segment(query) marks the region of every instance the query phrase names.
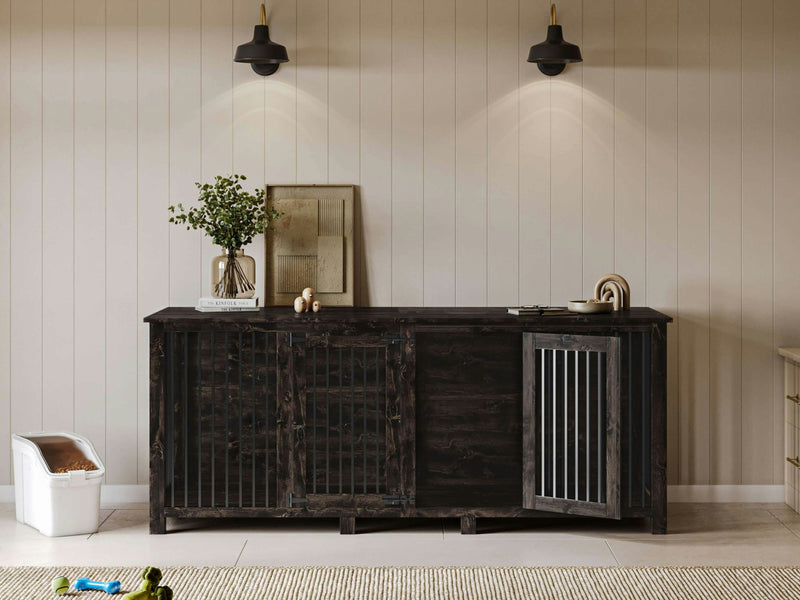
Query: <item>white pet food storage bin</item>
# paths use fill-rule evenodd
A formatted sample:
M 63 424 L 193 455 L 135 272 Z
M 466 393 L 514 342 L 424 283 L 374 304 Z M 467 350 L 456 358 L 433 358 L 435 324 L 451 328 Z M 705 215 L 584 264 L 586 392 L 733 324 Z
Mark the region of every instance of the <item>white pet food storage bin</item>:
M 94 533 L 99 526 L 100 484 L 106 470 L 89 439 L 70 433 L 28 433 L 12 436 L 12 444 L 14 464 L 16 515 L 17 521 L 30 525 L 46 536 L 62 536 Z M 55 473 L 60 467 L 66 467 L 65 457 L 72 459 L 79 457 L 92 461 L 98 468 L 90 471 L 80 470 L 63 473 Z

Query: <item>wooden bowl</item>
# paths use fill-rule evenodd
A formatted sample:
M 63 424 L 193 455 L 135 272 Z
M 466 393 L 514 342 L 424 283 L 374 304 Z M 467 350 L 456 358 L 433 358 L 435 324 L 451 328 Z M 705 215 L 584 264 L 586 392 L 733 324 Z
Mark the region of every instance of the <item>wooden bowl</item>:
M 591 302 L 584 300 L 574 300 L 568 302 L 568 310 L 572 312 L 587 314 L 611 313 L 613 309 L 613 301 L 601 301 Z

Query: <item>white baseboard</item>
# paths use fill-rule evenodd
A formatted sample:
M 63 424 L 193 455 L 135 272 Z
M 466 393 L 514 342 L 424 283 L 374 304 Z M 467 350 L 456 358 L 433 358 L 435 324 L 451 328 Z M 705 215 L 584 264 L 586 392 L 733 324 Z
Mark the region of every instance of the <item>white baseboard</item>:
M 762 502 L 769 503 L 782 503 L 784 499 L 784 487 L 780 485 L 675 485 L 668 487 L 668 501 L 677 503 L 686 502 L 709 503 L 737 502 L 752 503 Z M 105 504 L 124 503 L 148 503 L 148 485 L 102 485 L 101 490 L 101 503 Z M 12 485 L 0 485 L 0 503 L 14 503 L 14 489 Z
M 101 485 L 101 505 L 106 504 L 145 503 L 149 502 L 149 485 Z
M 667 488 L 668 502 L 683 503 L 689 502 L 706 503 L 740 502 L 745 503 L 784 503 L 784 485 L 674 485 Z

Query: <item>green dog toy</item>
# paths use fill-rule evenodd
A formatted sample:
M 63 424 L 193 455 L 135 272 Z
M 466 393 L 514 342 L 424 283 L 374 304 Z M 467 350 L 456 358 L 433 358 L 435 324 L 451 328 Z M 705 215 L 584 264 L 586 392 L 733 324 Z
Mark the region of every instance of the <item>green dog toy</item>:
M 157 600 L 173 600 L 173 593 L 171 589 L 167 586 L 159 586 L 156 590 L 156 596 Z
M 61 595 L 68 591 L 70 585 L 69 581 L 66 577 L 62 576 L 58 576 L 53 579 L 51 583 L 52 590 L 56 595 Z
M 138 590 L 129 593 L 124 596 L 122 600 L 171 600 L 172 596 L 172 592 L 166 587 L 159 587 L 158 585 L 163 577 L 160 569 L 152 567 L 146 567 L 142 575 L 142 582 Z M 168 595 L 164 596 L 165 592 L 160 592 L 160 590 L 169 590 Z

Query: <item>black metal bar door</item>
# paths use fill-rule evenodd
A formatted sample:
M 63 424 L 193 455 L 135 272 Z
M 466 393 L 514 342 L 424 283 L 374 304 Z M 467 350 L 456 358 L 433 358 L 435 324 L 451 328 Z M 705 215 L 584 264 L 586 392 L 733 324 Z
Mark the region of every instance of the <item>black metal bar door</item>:
M 401 334 L 383 336 L 371 335 L 333 336 L 326 334 L 286 337 L 282 363 L 287 365 L 280 399 L 285 417 L 278 417 L 284 451 L 279 453 L 281 479 L 287 482 L 281 495 L 289 508 L 307 508 L 314 511 L 330 508 L 355 509 L 378 509 L 397 508 L 400 512 L 414 503 L 414 365 L 413 338 L 408 331 Z
M 620 342 L 618 337 L 523 333 L 523 507 L 536 510 L 620 519 L 620 402 L 619 369 Z

